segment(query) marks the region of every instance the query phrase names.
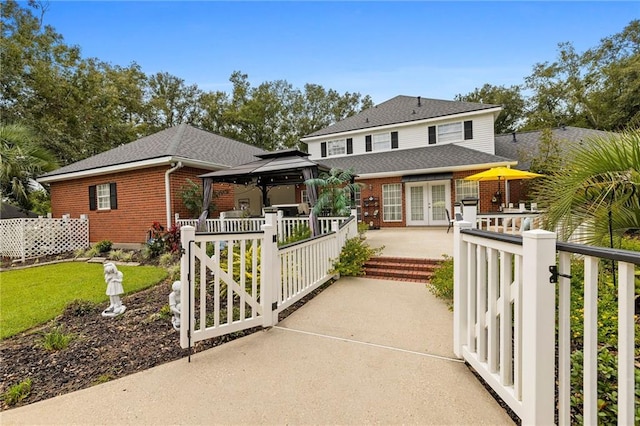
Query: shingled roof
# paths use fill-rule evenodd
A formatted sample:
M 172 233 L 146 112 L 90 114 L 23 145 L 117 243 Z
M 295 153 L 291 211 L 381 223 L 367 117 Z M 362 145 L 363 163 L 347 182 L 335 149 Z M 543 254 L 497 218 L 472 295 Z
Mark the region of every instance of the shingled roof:
M 474 150 L 453 144 L 447 144 L 409 149 L 395 150 L 357 155 L 351 155 L 333 158 L 323 158 L 322 163 L 330 168 L 352 169 L 359 175 L 397 172 L 399 174 L 412 172 L 418 170 L 422 171 L 433 169 L 443 170 L 464 167 L 468 169 L 479 168 L 474 166 L 505 164 L 514 164 L 514 160 Z
M 303 139 L 313 137 L 388 125 L 423 120 L 463 113 L 499 108 L 499 105 L 432 99 L 400 95 L 382 103 L 308 135 Z
M 542 131 L 537 129 L 536 131 L 520 132 L 498 135 L 495 138 L 495 153 L 500 156 L 517 160 L 519 161 L 518 165 L 513 167 L 522 170 L 528 170 L 530 166 L 529 158 L 537 153 Z M 591 137 L 603 137 L 611 134 L 607 132 L 598 130 L 566 126 L 552 129 L 552 137 L 561 142 L 561 146 L 564 141 L 570 145 L 579 143 Z
M 181 124 L 167 129 L 63 167 L 41 176 L 46 179 L 67 174 L 116 166 L 124 166 L 143 161 L 168 157 L 175 161 L 186 161 L 190 160 L 200 163 L 209 163 L 211 168 L 222 168 L 229 167 L 255 160 L 255 155 L 266 153 L 262 149 L 185 124 Z

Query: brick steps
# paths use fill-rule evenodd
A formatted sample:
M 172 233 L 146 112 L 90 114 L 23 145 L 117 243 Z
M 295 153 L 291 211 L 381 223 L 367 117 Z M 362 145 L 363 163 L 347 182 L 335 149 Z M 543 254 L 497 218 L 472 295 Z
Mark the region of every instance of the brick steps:
M 369 278 L 378 279 L 385 279 L 403 281 L 428 283 L 434 270 L 439 264 L 441 260 L 392 257 L 374 257 L 365 263 L 365 276 Z

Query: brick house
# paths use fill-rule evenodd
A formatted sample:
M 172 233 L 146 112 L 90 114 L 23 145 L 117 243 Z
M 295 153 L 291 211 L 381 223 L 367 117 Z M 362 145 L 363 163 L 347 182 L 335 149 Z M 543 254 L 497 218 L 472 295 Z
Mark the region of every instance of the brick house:
M 497 166 L 517 167 L 521 152 L 533 153 L 537 150 L 541 132 L 532 132 L 495 136 L 494 121 L 503 108 L 498 105 L 398 96 L 302 138 L 302 142 L 307 144 L 311 159 L 330 167 L 345 169 L 352 168 L 358 176 L 357 181 L 363 185 L 357 198 L 361 199 L 362 219 L 376 227 L 439 226 L 448 224 L 448 217 L 453 215 L 455 203 L 464 198 L 473 197 L 479 199 L 479 212 L 496 212 L 500 207 L 496 197 L 499 182 L 476 182 L 464 180 L 466 176 Z M 508 194 L 503 201 L 517 203 L 526 196 L 520 184 L 501 182 L 501 191 Z M 577 141 L 598 131 L 573 128 L 554 129 L 554 136 Z
M 185 124 L 181 124 L 58 169 L 39 177 L 38 182 L 50 184 L 52 214 L 55 218 L 67 214 L 74 218 L 86 214 L 89 218 L 91 243 L 107 239 L 121 246 L 138 245 L 146 241 L 151 224 L 156 221 L 166 227 L 172 224 L 176 213 L 183 217 L 190 217 L 180 197 L 181 188 L 187 183 L 187 178 L 200 185 L 199 175 L 255 160 L 254 155 L 265 153 L 261 149 L 244 143 L 217 135 Z M 221 194 L 215 201 L 217 211 L 212 213 L 213 218 L 220 212 L 236 208 L 233 185 L 219 184 L 214 189 Z

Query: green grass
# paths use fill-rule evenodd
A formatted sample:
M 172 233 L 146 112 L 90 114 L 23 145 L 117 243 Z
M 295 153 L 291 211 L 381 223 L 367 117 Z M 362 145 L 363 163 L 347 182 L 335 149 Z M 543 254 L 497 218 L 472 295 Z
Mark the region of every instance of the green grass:
M 68 262 L 0 273 L 0 339 L 6 338 L 48 321 L 61 314 L 68 303 L 76 299 L 80 299 L 100 303 L 109 301 L 105 293 L 106 287 L 103 274 L 103 266 L 99 264 Z M 123 287 L 127 294 L 147 288 L 163 280 L 168 275 L 165 269 L 149 266 L 119 266 L 118 269 L 124 274 Z

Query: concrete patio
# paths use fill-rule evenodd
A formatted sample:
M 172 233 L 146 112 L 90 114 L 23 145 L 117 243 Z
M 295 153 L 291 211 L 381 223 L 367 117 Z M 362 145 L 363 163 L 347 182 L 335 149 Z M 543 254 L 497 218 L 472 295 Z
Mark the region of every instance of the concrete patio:
M 372 247 L 385 247 L 381 256 L 417 258 L 440 259 L 445 255 L 452 256 L 453 252 L 453 229 L 447 233 L 447 227 L 407 227 L 405 228 L 384 228 L 377 230 L 370 230 L 366 232 L 366 242 Z

